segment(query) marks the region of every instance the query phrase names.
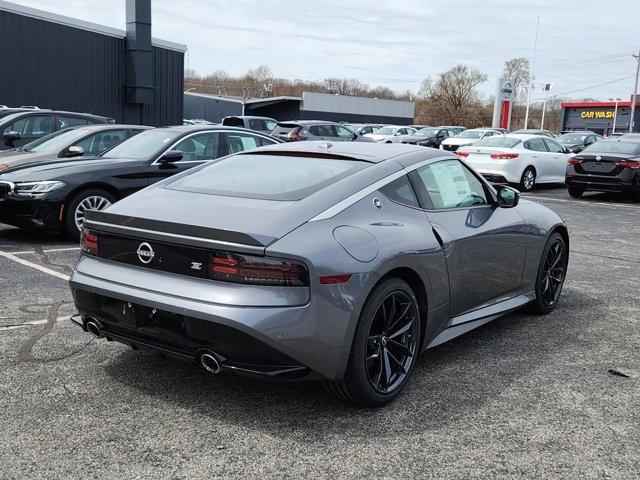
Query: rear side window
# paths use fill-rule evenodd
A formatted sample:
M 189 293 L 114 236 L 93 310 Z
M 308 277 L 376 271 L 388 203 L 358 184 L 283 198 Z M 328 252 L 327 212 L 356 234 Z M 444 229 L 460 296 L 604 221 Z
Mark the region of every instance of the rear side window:
M 249 119 L 249 128 L 253 130 L 261 131 L 265 131 L 265 126 L 263 120 L 259 119 Z
M 406 175 L 397 179 L 381 188 L 382 193 L 391 200 L 404 205 L 417 208 L 419 206 L 416 195 Z
M 58 129 L 63 129 L 76 126 L 83 126 L 88 124 L 87 120 L 83 118 L 74 117 L 66 116 L 58 116 Z
M 277 135 L 286 135 L 293 131 L 295 129 L 299 128 L 299 125 L 293 124 L 283 123 L 279 123 L 272 132 L 272 134 Z
M 83 148 L 86 154 L 95 155 L 111 147 L 125 138 L 125 130 L 113 130 L 111 131 L 103 131 L 89 136 L 81 141 L 74 144 Z
M 274 144 L 275 142 L 259 136 L 250 134 L 243 132 L 227 132 L 228 152 L 231 154 L 236 153 L 262 146 Z
M 170 189 L 216 195 L 284 201 L 300 200 L 368 166 L 367 162 L 321 158 L 250 154 L 230 156 L 208 165 L 176 180 L 165 188 Z
M 309 131 L 312 135 L 316 136 L 331 137 L 335 137 L 336 135 L 332 125 L 314 125 L 309 127 Z
M 524 143 L 524 147 L 529 150 L 535 151 L 546 152 L 547 150 L 543 141 L 541 138 L 534 138 Z

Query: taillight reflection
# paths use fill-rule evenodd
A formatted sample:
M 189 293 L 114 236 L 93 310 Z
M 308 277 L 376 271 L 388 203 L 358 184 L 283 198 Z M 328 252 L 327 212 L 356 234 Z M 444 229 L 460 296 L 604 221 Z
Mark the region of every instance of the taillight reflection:
M 514 159 L 519 157 L 519 154 L 514 152 L 502 152 L 498 153 L 494 153 L 490 155 L 491 159 L 496 160 L 501 160 Z
M 459 150 L 455 152 L 456 155 L 462 158 L 467 158 L 469 156 L 469 152 L 463 151 L 459 151 Z

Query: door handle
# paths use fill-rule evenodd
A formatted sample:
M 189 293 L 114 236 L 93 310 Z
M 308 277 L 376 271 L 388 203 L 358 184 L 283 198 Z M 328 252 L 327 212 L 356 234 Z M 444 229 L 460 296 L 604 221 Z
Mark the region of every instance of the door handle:
M 533 158 L 538 158 L 538 155 L 534 155 L 536 154 L 532 155 Z

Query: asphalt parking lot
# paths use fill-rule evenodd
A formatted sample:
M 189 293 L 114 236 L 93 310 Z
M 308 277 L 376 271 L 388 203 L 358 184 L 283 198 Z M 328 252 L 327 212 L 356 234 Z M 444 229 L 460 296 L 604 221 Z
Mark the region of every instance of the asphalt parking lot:
M 564 188 L 548 188 L 529 194 L 565 217 L 571 232 L 570 268 L 560 306 L 546 318 L 516 312 L 422 355 L 410 383 L 396 403 L 380 410 L 364 410 L 339 403 L 314 384 L 273 385 L 229 376 L 214 377 L 193 365 L 89 337 L 67 319 L 74 311 L 66 279 L 79 252 L 75 245 L 57 238 L 0 226 L 1 303 L 0 308 L 0 478 L 423 478 L 640 478 L 640 204 L 613 195 L 587 194 L 580 200 L 571 199 Z

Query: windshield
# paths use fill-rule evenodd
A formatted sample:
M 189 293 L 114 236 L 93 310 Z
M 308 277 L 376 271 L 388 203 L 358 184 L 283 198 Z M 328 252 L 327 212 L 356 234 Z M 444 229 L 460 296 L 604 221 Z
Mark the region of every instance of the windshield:
M 475 130 L 467 130 L 455 135 L 455 137 L 459 138 L 480 139 L 485 132 L 486 131 Z
M 376 129 L 373 133 L 373 134 L 380 135 L 392 135 L 396 132 L 397 128 L 393 127 L 381 127 L 383 128 Z
M 158 130 L 147 130 L 136 135 L 108 150 L 101 155 L 106 158 L 149 159 L 170 145 L 180 134 L 174 131 L 157 129 Z
M 587 136 L 586 134 L 580 134 L 568 133 L 559 136 L 555 139 L 560 143 L 566 144 L 583 143 Z
M 84 136 L 88 132 L 83 129 L 65 129 L 43 137 L 27 144 L 20 149 L 31 152 L 46 153 L 56 153 L 73 144 Z
M 616 154 L 631 155 L 639 153 L 640 147 L 639 143 L 624 142 L 613 140 L 603 140 L 592 144 L 583 150 L 581 154 Z
M 367 162 L 308 157 L 250 154 L 240 154 L 224 158 L 177 180 L 166 188 L 190 192 L 227 196 L 272 200 L 290 201 L 299 200 L 367 166 Z
M 426 137 L 433 137 L 437 135 L 437 133 L 441 130 L 434 128 L 423 128 L 414 133 L 415 136 Z
M 485 138 L 477 142 L 473 145 L 474 147 L 479 146 L 491 147 L 506 148 L 512 148 L 522 142 L 522 140 L 513 137 L 495 136 Z

